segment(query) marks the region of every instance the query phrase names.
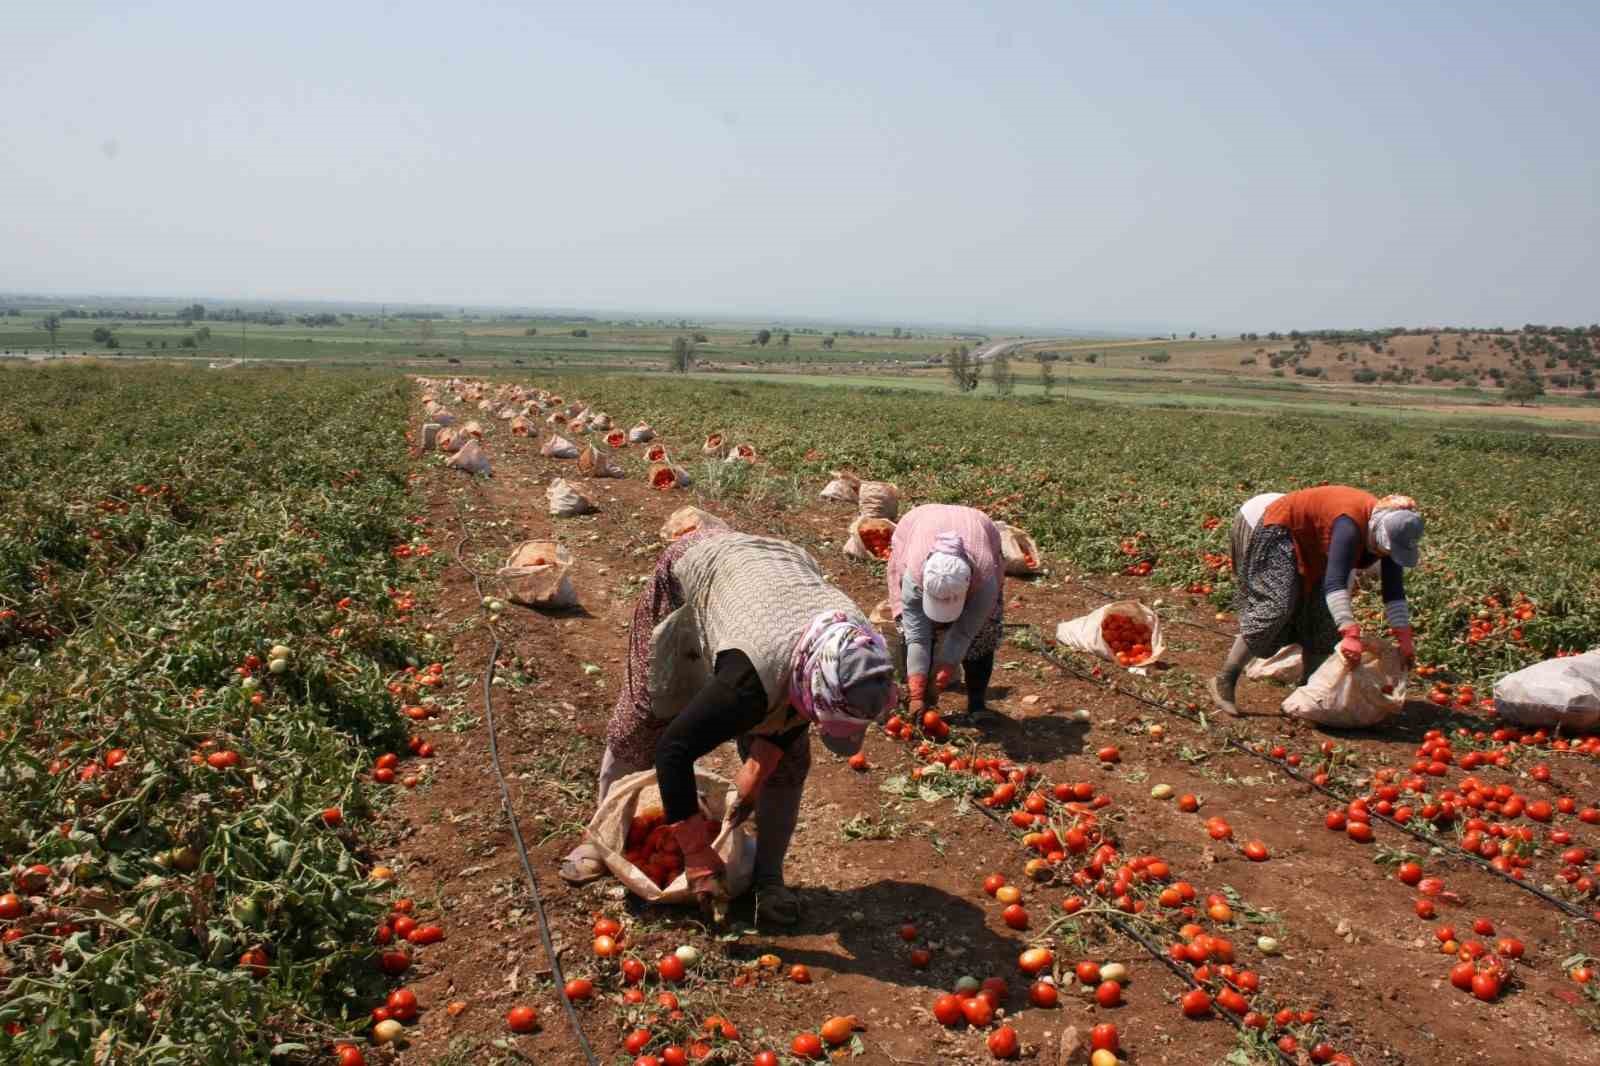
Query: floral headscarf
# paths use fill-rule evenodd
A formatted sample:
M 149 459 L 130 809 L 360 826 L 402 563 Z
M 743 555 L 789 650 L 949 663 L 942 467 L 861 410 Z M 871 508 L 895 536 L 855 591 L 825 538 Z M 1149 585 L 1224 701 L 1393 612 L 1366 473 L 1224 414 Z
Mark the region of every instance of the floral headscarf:
M 839 610 L 817 615 L 795 649 L 789 690 L 791 706 L 823 732 L 837 736 L 858 735 L 881 710 L 898 702 L 898 691 L 892 681 L 893 665 L 882 637 L 870 624 L 853 619 Z M 887 695 L 878 706 L 862 707 L 848 698 L 847 689 L 865 685 L 865 692 L 881 691 Z

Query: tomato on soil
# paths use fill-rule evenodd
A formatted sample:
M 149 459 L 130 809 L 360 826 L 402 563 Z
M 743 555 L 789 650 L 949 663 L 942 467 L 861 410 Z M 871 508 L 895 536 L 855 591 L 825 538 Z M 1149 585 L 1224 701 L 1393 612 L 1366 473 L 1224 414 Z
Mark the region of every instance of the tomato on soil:
M 1007 1024 L 996 1029 L 988 1036 L 987 1045 L 990 1052 L 995 1058 L 1002 1059 L 1014 1058 L 1020 1050 L 1020 1041 L 1016 1030 Z
M 521 1034 L 533 1032 L 537 1027 L 537 1014 L 533 1008 L 526 1006 L 515 1006 L 506 1015 L 506 1025 L 512 1032 Z

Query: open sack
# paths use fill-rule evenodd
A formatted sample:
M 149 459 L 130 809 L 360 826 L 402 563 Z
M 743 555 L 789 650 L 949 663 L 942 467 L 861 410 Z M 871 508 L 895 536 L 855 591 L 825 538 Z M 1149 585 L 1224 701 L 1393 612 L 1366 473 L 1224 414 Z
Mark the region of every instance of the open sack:
M 447 467 L 473 474 L 479 474 L 487 476 L 492 473 L 490 460 L 487 454 L 475 439 L 470 439 L 445 462 Z
M 1057 641 L 1067 647 L 1092 654 L 1106 660 L 1128 666 L 1144 666 L 1158 661 L 1166 650 L 1160 617 L 1154 610 L 1135 600 L 1123 600 L 1108 604 L 1087 615 L 1060 623 L 1056 632 Z M 1135 661 L 1120 662 L 1118 656 L 1127 654 L 1118 635 L 1133 626 L 1143 626 L 1149 628 L 1149 652 Z M 1113 638 L 1117 639 L 1118 646 L 1113 647 Z
M 847 556 L 866 561 L 887 561 L 890 557 L 896 524 L 890 519 L 859 516 L 849 526 L 849 535 L 843 550 Z
M 629 841 L 635 815 L 662 807 L 661 796 L 653 768 L 630 775 L 613 784 L 588 826 L 585 837 L 614 876 L 633 894 L 651 903 L 690 903 L 696 900 L 681 869 L 665 887 L 658 886 L 645 871 L 627 857 L 632 850 L 637 858 L 642 841 Z M 723 825 L 712 847 L 727 866 L 721 878 L 730 899 L 747 892 L 753 880 L 756 844 L 752 821 L 731 829 L 724 821 L 736 797 L 731 782 L 715 774 L 696 768 L 695 774 L 701 809 L 712 821 Z
M 565 479 L 557 478 L 546 488 L 550 514 L 557 517 L 569 517 L 593 513 L 599 510 L 597 504 Z
M 672 542 L 703 529 L 729 529 L 729 524 L 723 519 L 692 505 L 679 508 L 670 515 L 659 531 L 660 540 L 667 542 Z
M 1042 566 L 1037 546 L 1029 534 L 1018 527 L 996 521 L 1000 532 L 1004 571 L 1009 576 L 1032 576 L 1041 572 Z
M 577 597 L 569 573 L 573 560 L 569 552 L 555 542 L 529 540 L 516 547 L 495 576 L 500 580 L 505 598 L 523 606 L 543 608 L 568 608 L 577 605 Z
M 881 518 L 895 522 L 898 518 L 900 501 L 897 487 L 893 483 L 878 481 L 866 481 L 859 484 L 857 495 L 860 515 L 864 517 Z
M 1338 728 L 1358 728 L 1374 726 L 1399 713 L 1405 704 L 1408 673 L 1403 656 L 1396 647 L 1378 638 L 1363 637 L 1364 650 L 1361 665 L 1351 668 L 1337 651 L 1328 657 L 1306 683 L 1289 694 L 1280 706 L 1283 714 L 1320 725 Z
M 841 471 L 834 471 L 831 479 L 819 494 L 820 498 L 850 503 L 857 503 L 861 481 L 855 475 Z

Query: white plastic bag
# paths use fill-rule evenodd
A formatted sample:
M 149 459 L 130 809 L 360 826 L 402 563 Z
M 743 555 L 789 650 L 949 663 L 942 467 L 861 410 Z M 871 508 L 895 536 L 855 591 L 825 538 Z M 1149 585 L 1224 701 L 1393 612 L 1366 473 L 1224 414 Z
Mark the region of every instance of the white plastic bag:
M 725 457 L 724 462 L 740 462 L 753 463 L 757 462 L 757 454 L 753 446 L 746 444 L 740 444 L 733 447 Z
M 832 478 L 819 494 L 820 498 L 850 503 L 857 503 L 860 481 L 854 475 L 847 472 L 833 471 Z
M 899 504 L 898 488 L 891 482 L 866 481 L 860 483 L 858 490 L 859 514 L 864 517 L 881 518 L 893 521 L 898 520 Z
M 491 475 L 492 471 L 489 458 L 477 440 L 468 438 L 466 442 L 445 464 L 449 468 L 466 472 L 472 474 Z
M 670 515 L 659 531 L 660 539 L 665 542 L 671 542 L 703 529 L 729 529 L 729 524 L 723 519 L 692 505 L 679 508 Z
M 631 893 L 648 902 L 669 904 L 694 902 L 696 898 L 682 872 L 662 889 L 626 857 L 628 831 L 635 813 L 663 806 L 654 769 L 631 774 L 612 785 L 588 826 L 584 838 L 593 846 L 608 869 Z M 730 899 L 746 892 L 753 881 L 756 847 L 753 821 L 731 829 L 724 820 L 738 798 L 728 780 L 696 767 L 695 775 L 702 811 L 721 828 L 711 848 L 722 857 L 726 868 L 720 876 Z
M 1280 705 L 1283 714 L 1320 725 L 1338 728 L 1360 728 L 1374 726 L 1399 713 L 1404 708 L 1408 674 L 1401 653 L 1387 642 L 1375 637 L 1363 637 L 1364 650 L 1361 665 L 1351 668 L 1337 651 L 1330 655 L 1304 685 L 1291 692 Z
M 652 465 L 648 474 L 651 487 L 661 491 L 668 491 L 679 488 L 686 488 L 692 484 L 692 479 L 684 468 L 665 462 L 657 462 Z
M 887 561 L 891 555 L 893 537 L 896 526 L 895 522 L 884 518 L 859 516 L 850 524 L 848 537 L 843 549 L 846 556 L 865 561 Z
M 1105 639 L 1104 624 L 1109 615 L 1118 615 L 1148 626 L 1151 631 L 1149 656 L 1140 662 L 1129 665 L 1137 668 L 1159 661 L 1165 650 L 1165 646 L 1160 617 L 1155 611 L 1136 600 L 1124 600 L 1108 604 L 1087 615 L 1060 623 L 1056 632 L 1056 641 L 1070 648 L 1096 655 L 1108 661 L 1115 662 L 1117 653 Z
M 532 424 L 525 416 L 517 415 L 510 420 L 509 427 L 511 433 L 516 436 L 529 436 L 532 432 Z
M 1269 680 L 1298 685 L 1303 672 L 1303 658 L 1301 646 L 1297 644 L 1289 644 L 1267 659 L 1253 658 L 1245 665 L 1245 677 L 1257 681 Z
M 652 427 L 647 422 L 640 422 L 631 428 L 628 432 L 627 438 L 629 443 L 645 443 L 653 440 L 656 434 Z
M 569 574 L 573 559 L 565 548 L 552 541 L 526 541 L 513 550 L 506 562 L 495 574 L 502 583 L 505 598 L 524 606 L 546 608 L 568 608 L 577 605 L 577 596 Z
M 724 435 L 718 431 L 708 435 L 702 447 L 702 454 L 711 457 L 721 457 L 725 452 L 726 447 Z
M 593 501 L 565 479 L 556 478 L 547 489 L 547 496 L 550 514 L 557 517 L 570 517 L 597 512 L 599 508 Z
M 484 437 L 484 427 L 475 420 L 466 422 L 462 427 L 462 433 L 480 440 Z
M 1041 572 L 1042 566 L 1037 546 L 1029 534 L 1021 529 L 1003 522 L 995 522 L 1000 531 L 1004 571 L 1009 576 L 1032 576 Z
M 1580 655 L 1553 659 L 1538 663 L 1500 679 L 1494 686 L 1495 711 L 1500 717 L 1519 725 L 1557 727 L 1567 732 L 1585 731 L 1600 726 L 1600 650 Z
M 540 449 L 541 455 L 551 458 L 564 459 L 573 459 L 579 457 L 579 450 L 573 442 L 562 436 L 555 435 L 545 442 Z

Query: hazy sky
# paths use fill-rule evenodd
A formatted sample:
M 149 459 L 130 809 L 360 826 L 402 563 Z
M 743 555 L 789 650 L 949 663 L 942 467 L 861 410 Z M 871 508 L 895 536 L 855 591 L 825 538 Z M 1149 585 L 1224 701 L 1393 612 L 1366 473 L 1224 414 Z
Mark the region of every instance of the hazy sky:
M 266 4 L 49 0 L 18 5 L 0 25 L 0 288 L 271 298 L 307 297 L 1079 326 L 1147 325 L 1224 330 L 1359 325 L 1600 321 L 1600 3 L 1203 1 L 1184 3 L 671 3 L 289 0 Z

